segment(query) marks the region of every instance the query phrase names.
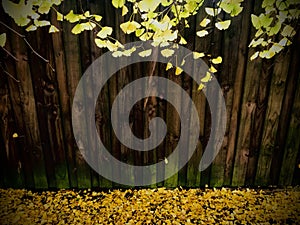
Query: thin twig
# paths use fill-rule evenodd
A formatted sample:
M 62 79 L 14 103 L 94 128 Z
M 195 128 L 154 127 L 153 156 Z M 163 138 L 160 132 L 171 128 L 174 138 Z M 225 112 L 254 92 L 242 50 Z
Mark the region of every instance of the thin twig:
M 2 48 L 3 50 L 16 61 L 18 62 L 20 60 L 17 58 L 11 53 L 3 47 Z
M 43 57 L 37 52 L 36 52 L 27 40 L 25 36 L 25 35 L 20 34 L 20 33 L 13 29 L 8 26 L 1 21 L 0 20 L 0 24 L 4 26 L 14 33 L 18 36 L 22 38 L 26 44 L 32 51 L 33 53 L 41 59 L 48 64 L 52 71 L 55 72 L 55 70 L 50 63 L 49 60 L 48 60 Z
M 19 83 L 20 83 L 20 80 L 18 80 L 12 75 L 4 69 L 2 65 L 0 63 L 1 69 L 2 67 L 3 72 L 16 82 Z

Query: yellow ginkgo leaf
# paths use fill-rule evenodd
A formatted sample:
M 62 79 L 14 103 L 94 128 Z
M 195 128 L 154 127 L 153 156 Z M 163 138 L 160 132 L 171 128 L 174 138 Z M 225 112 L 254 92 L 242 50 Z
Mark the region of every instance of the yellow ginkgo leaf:
M 115 57 L 120 57 L 124 54 L 123 53 L 122 51 L 116 51 L 112 53 L 112 56 Z
M 63 17 L 63 13 L 62 15 L 61 13 L 57 11 L 56 14 L 57 12 L 57 20 L 59 21 L 63 21 L 64 15 Z
M 181 36 L 179 43 L 179 44 L 183 44 L 183 45 L 187 44 L 187 41 L 182 37 Z
M 258 51 L 254 53 L 250 58 L 251 61 L 258 57 L 259 53 L 259 51 Z
M 215 23 L 215 26 L 220 30 L 224 30 L 228 29 L 229 25 L 230 27 L 231 21 L 232 20 L 225 20 L 227 21 L 223 21 Z
M 180 67 L 176 67 L 175 74 L 176 75 L 180 75 L 183 71 Z
M 54 33 L 59 32 L 59 28 L 58 30 L 54 25 L 51 25 L 49 29 L 49 33 Z
M 137 53 L 142 57 L 147 57 L 151 55 L 152 51 L 152 49 L 147 49 L 149 50 L 144 50 L 144 51 Z
M 73 10 L 69 10 L 71 11 L 65 16 L 65 19 L 71 23 L 78 22 L 80 20 L 80 16 L 76 14 L 74 14 Z
M 200 23 L 199 25 L 203 27 L 205 27 L 212 21 L 210 19 L 206 18 L 204 18 Z
M 138 3 L 138 8 L 139 6 L 140 11 L 145 12 L 154 11 L 158 6 L 161 2 L 161 0 L 143 0 Z
M 25 29 L 28 33 L 29 31 L 33 31 L 37 30 L 37 27 L 36 26 L 32 24 L 32 25 L 29 26 Z
M 103 48 L 107 46 L 106 42 L 107 41 L 103 40 L 97 38 L 95 39 L 95 43 L 99 48 Z
M 200 30 L 202 31 L 198 31 L 196 34 L 197 36 L 202 37 L 203 37 L 209 34 L 208 31 L 204 30 Z
M 206 55 L 204 53 L 194 52 L 193 53 L 193 58 L 196 59 L 201 58 L 199 57 L 203 57 Z
M 83 30 L 82 25 L 81 24 L 77 24 L 72 28 L 71 32 L 74 34 L 78 34 L 82 32 Z
M 216 8 L 218 9 L 214 8 L 210 8 L 206 7 L 205 10 L 207 14 L 211 16 L 215 16 L 219 14 L 221 12 L 221 8 Z
M 124 5 L 123 4 L 122 11 L 122 16 L 125 16 L 128 12 L 128 8 Z
M 112 3 L 115 8 L 122 8 L 124 6 L 125 2 L 125 0 L 112 0 Z
M 81 23 L 81 26 L 82 30 L 93 30 L 96 26 L 96 24 L 92 22 L 84 22 L 86 23 Z
M 204 88 L 205 88 L 205 85 L 202 83 L 201 82 L 197 90 L 200 91 Z
M 213 73 L 217 72 L 217 70 L 212 64 L 209 70 L 209 71 Z
M 206 72 L 205 78 L 204 76 L 201 80 L 201 82 L 205 83 L 209 82 L 212 78 L 212 76 L 210 72 Z
M 168 62 L 166 67 L 166 71 L 172 68 L 174 66 L 169 62 Z
M 123 32 L 129 34 L 135 31 L 137 31 L 135 30 L 141 27 L 141 25 L 135 21 L 127 21 L 127 22 L 120 24 L 120 28 L 121 28 Z
M 3 47 L 5 46 L 6 40 L 6 33 L 2 33 L 0 36 L 0 46 Z
M 170 49 L 163 49 L 161 52 L 162 55 L 167 58 L 173 55 L 174 54 L 174 50 Z
M 111 27 L 105 26 L 106 27 L 102 27 L 102 28 L 97 34 L 98 38 L 99 37 L 103 39 L 108 37 L 107 36 L 112 34 L 113 29 Z
M 222 63 L 222 58 L 223 57 L 219 56 L 216 58 L 212 59 L 212 63 L 214 64 L 218 64 Z
M 131 55 L 136 49 L 136 47 L 133 47 L 129 49 L 123 51 L 123 55 L 126 56 L 131 56 Z
M 50 25 L 50 22 L 45 20 L 34 20 L 34 24 L 38 27 L 41 27 Z
M 94 19 L 98 22 L 102 19 L 102 16 L 98 15 L 93 15 Z
M 15 132 L 12 136 L 13 138 L 17 138 L 18 136 L 17 132 L 16 134 Z

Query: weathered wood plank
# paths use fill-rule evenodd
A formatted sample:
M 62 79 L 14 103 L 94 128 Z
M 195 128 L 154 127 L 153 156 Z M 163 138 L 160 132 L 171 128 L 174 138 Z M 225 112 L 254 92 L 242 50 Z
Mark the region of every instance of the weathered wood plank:
M 36 105 L 34 92 L 33 85 L 31 77 L 30 66 L 28 62 L 29 57 L 27 51 L 28 49 L 24 42 L 15 35 L 11 35 L 11 40 L 14 45 L 12 45 L 12 52 L 19 60 L 16 64 L 16 78 L 20 81 L 19 88 L 20 98 L 20 102 L 22 109 L 22 114 L 17 116 L 23 116 L 24 127 L 25 147 L 25 152 L 30 152 L 32 158 L 30 163 L 34 162 L 33 166 L 34 186 L 36 188 L 47 188 L 48 186 L 46 173 L 45 169 L 45 165 L 41 140 L 39 131 L 38 116 L 36 110 Z M 13 25 L 12 27 L 19 32 L 23 33 L 21 29 Z
M 68 87 L 68 92 L 70 96 L 70 106 L 72 106 L 73 98 L 79 81 L 82 74 L 81 66 L 80 53 L 80 48 L 79 37 L 71 33 L 71 29 L 73 25 L 67 23 L 63 23 L 63 30 L 66 30 L 63 34 L 63 40 L 65 53 L 66 71 Z M 73 138 L 72 144 L 76 168 L 75 166 L 74 171 L 69 171 L 76 174 L 77 178 L 77 188 L 86 188 L 91 186 L 90 168 L 85 161 L 81 153 L 87 154 L 89 149 L 82 149 L 79 151 L 80 146 L 77 146 Z M 66 1 L 62 6 L 62 12 L 65 14 L 69 12 L 72 8 L 76 13 L 76 1 Z M 86 137 L 86 130 L 84 126 L 82 129 L 82 137 Z M 79 105 L 76 109 L 80 110 Z M 80 122 L 78 121 L 73 121 L 73 123 Z M 84 113 L 83 111 L 79 111 L 80 113 Z
M 270 173 L 272 158 L 272 156 L 277 147 L 276 144 L 276 136 L 282 104 L 283 99 L 286 86 L 286 82 L 288 71 L 290 59 L 290 52 L 284 55 L 284 59 L 281 60 L 275 63 L 273 72 L 268 102 L 266 117 L 264 125 L 264 130 L 262 138 L 261 148 L 260 150 L 257 169 L 256 180 L 256 184 L 262 185 L 266 185 L 270 184 Z M 277 57 L 283 57 L 282 55 Z

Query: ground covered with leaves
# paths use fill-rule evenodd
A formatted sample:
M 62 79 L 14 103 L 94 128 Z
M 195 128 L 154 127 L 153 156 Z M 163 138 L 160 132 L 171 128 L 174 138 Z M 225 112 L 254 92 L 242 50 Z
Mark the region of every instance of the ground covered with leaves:
M 77 224 L 106 224 L 119 225 L 153 224 L 157 225 L 202 224 L 300 224 L 300 190 L 297 188 L 281 190 L 230 189 L 225 188 L 219 189 L 185 189 L 179 188 L 173 189 L 157 188 L 159 189 L 122 190 L 104 191 L 78 190 L 80 191 L 69 190 L 34 192 L 26 190 L 0 189 L 0 224 Z

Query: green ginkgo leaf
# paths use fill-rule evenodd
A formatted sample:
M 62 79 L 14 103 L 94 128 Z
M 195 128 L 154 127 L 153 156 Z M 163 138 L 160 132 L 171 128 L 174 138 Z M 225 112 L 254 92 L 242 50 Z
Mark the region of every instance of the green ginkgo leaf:
M 98 22 L 101 21 L 102 17 L 103 16 L 97 15 L 93 15 L 94 19 Z
M 224 21 L 223 21 L 215 23 L 215 26 L 220 30 L 224 30 L 228 29 L 231 23 L 231 20 L 226 20 Z
M 4 47 L 6 42 L 6 33 L 2 33 L 0 36 L 0 47 Z
M 291 37 L 295 35 L 296 33 L 294 29 L 294 28 L 289 25 L 285 25 L 285 26 L 282 31 L 281 34 L 282 36 L 287 37 Z
M 107 27 L 102 27 L 102 28 L 97 34 L 98 38 L 99 37 L 103 39 L 108 37 L 107 36 L 111 35 L 113 30 L 111 27 L 109 27 L 105 26 Z

